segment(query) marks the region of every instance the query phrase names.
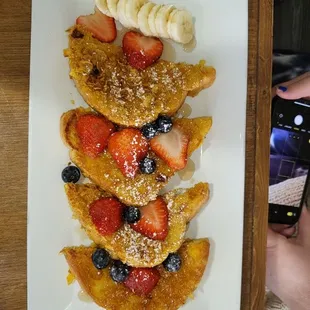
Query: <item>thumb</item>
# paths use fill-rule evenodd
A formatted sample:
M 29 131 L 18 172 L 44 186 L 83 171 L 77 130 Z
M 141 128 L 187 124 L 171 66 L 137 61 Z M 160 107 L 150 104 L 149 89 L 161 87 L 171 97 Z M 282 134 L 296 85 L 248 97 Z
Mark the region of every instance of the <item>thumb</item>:
M 284 243 L 287 239 L 286 237 L 277 232 L 276 232 L 269 227 L 268 229 L 267 236 L 267 251 L 275 249 L 279 244 Z
M 298 234 L 297 239 L 300 244 L 310 247 L 310 211 L 304 206 L 302 210 L 299 222 L 298 230 Z
M 302 79 L 290 84 L 286 86 L 279 86 L 276 91 L 276 94 L 280 97 L 284 99 L 292 100 L 296 99 L 305 98 L 310 96 L 310 77 L 306 77 Z

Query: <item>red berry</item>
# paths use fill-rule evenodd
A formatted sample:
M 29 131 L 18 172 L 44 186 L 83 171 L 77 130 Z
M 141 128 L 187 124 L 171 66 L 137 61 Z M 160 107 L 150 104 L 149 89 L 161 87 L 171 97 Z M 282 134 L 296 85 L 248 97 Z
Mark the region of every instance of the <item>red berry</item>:
M 158 270 L 155 268 L 133 268 L 124 283 L 125 286 L 129 288 L 132 292 L 138 295 L 146 295 L 150 294 L 157 284 L 160 278 L 160 274 Z
M 115 129 L 113 124 L 109 121 L 103 117 L 97 115 L 91 114 L 85 114 L 78 118 L 76 127 L 78 135 L 80 139 L 82 151 L 89 156 L 93 158 L 97 157 L 100 153 L 104 151 L 108 143 L 108 139 Z
M 115 198 L 102 198 L 97 200 L 90 204 L 89 209 L 89 213 L 95 226 L 102 236 L 113 234 L 115 232 L 123 225 L 122 214 L 124 206 Z
M 168 231 L 168 217 L 169 213 L 168 210 L 167 205 L 164 200 L 159 196 L 156 200 L 149 203 L 145 206 L 141 208 L 140 207 L 141 217 L 139 221 L 131 225 L 132 229 L 146 236 L 151 239 L 158 240 L 163 240 L 167 237 Z
M 189 138 L 186 134 L 183 133 L 181 129 L 176 126 L 174 126 L 170 132 L 158 135 L 150 141 L 150 145 L 155 154 L 166 162 L 171 168 L 175 170 L 179 170 L 184 169 L 187 163 Z
M 123 51 L 126 57 L 129 64 L 133 67 L 137 69 L 144 69 L 146 68 L 155 62 L 161 57 L 163 50 L 163 43 L 157 38 L 151 37 L 147 37 L 137 32 L 130 31 L 125 34 L 123 41 Z
M 76 23 L 84 26 L 92 33 L 94 37 L 103 42 L 113 42 L 117 36 L 117 32 L 114 18 L 107 16 L 101 12 L 101 11 L 96 8 L 94 14 L 89 15 L 85 16 L 81 16 L 77 18 Z
M 127 128 L 115 133 L 111 137 L 108 144 L 108 149 L 110 153 L 115 161 L 118 167 L 126 177 L 134 178 L 139 168 L 139 162 L 146 156 L 149 149 L 148 141 L 147 140 L 138 129 Z

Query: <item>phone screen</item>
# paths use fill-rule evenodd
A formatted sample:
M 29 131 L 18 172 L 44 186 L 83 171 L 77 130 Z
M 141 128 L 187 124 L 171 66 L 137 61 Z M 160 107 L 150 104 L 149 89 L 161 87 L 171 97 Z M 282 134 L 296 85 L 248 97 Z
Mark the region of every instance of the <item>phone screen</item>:
M 269 193 L 269 203 L 280 206 L 299 207 L 301 206 L 307 180 L 310 169 L 310 105 L 304 101 L 289 101 L 278 99 L 273 103 L 272 126 L 270 138 L 270 170 Z

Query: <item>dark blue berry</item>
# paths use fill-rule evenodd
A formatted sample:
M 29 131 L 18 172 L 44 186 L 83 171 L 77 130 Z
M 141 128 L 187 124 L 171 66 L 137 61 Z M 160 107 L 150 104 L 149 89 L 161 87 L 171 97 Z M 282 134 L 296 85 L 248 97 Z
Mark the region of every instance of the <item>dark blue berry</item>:
M 142 160 L 141 160 L 139 164 L 140 170 L 143 174 L 152 174 L 156 169 L 156 161 L 153 159 L 147 157 Z
M 125 208 L 124 207 L 123 216 L 124 221 L 130 224 L 136 223 L 136 222 L 140 220 L 141 216 L 141 212 L 140 212 L 139 208 L 131 206 Z
M 114 263 L 111 268 L 110 273 L 111 278 L 116 282 L 120 283 L 124 282 L 127 278 L 130 272 L 130 268 L 128 265 L 124 264 L 120 261 L 114 261 Z
M 172 120 L 171 117 L 165 116 L 159 116 L 159 117 L 156 122 L 158 127 L 159 132 L 162 133 L 167 133 L 171 131 L 173 126 Z
M 79 168 L 78 168 L 75 166 L 67 166 L 67 167 L 63 169 L 62 174 L 62 180 L 66 183 L 76 183 L 79 181 L 81 174 Z
M 142 129 L 142 133 L 147 139 L 151 139 L 155 137 L 158 133 L 158 127 L 156 123 L 154 122 L 155 123 L 150 123 L 143 126 Z
M 93 254 L 92 256 L 92 260 L 94 265 L 97 269 L 102 269 L 106 268 L 109 264 L 110 262 L 110 258 L 109 254 L 106 250 L 98 248 Z
M 171 272 L 176 272 L 180 270 L 182 263 L 182 261 L 180 255 L 176 253 L 171 253 L 173 254 L 169 254 L 169 255 L 165 261 L 163 263 L 164 268 L 168 271 Z

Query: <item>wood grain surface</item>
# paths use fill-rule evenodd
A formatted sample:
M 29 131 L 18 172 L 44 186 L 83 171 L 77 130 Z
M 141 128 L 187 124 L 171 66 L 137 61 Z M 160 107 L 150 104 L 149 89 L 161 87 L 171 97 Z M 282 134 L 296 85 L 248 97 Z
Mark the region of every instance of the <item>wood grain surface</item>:
M 266 245 L 268 218 L 268 195 L 269 173 L 269 150 L 270 124 L 271 104 L 272 54 L 273 0 L 253 0 L 249 2 L 249 25 L 248 82 L 247 119 L 246 138 L 246 165 L 244 231 L 243 262 L 242 292 L 241 301 L 243 310 L 250 309 L 260 310 L 264 308 L 265 284 Z
M 0 156 L 1 160 L 0 169 L 0 207 L 1 211 L 0 216 L 0 310 L 26 309 L 26 237 L 27 191 L 27 148 L 28 126 L 28 98 L 30 31 L 30 17 L 31 9 L 29 0 L 1 1 L 0 2 Z
M 27 152 L 28 118 L 29 60 L 30 39 L 31 0 L 6 1 L 2 0 L 0 4 L 0 124 L 0 157 L 2 161 L 0 168 L 1 179 L 0 194 L 1 202 L 0 237 L 0 310 L 18 310 L 27 308 L 26 301 L 26 265 L 27 183 Z M 271 73 L 272 5 L 272 0 L 249 0 L 249 75 L 247 123 L 246 171 L 245 222 L 242 294 L 242 309 L 263 309 L 265 266 L 265 250 L 267 219 L 267 199 L 269 140 L 269 122 Z

